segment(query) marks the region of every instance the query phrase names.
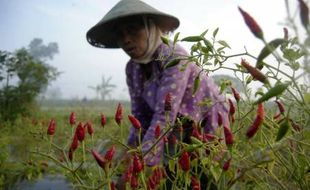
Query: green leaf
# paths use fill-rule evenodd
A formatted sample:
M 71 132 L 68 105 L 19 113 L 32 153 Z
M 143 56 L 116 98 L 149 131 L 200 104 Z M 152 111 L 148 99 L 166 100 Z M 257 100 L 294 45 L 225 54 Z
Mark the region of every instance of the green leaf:
M 300 53 L 300 50 L 290 49 L 286 49 L 282 52 L 284 53 L 283 56 L 286 59 L 291 62 L 295 61 L 304 55 L 301 51 Z
M 205 35 L 208 31 L 208 29 L 206 30 L 202 33 L 199 35 L 202 37 L 206 36 Z
M 249 76 L 246 77 L 246 84 L 248 84 L 252 82 L 253 81 L 253 77 L 249 75 Z
M 226 41 L 222 40 L 219 40 L 218 43 L 220 44 L 224 47 L 228 47 L 230 50 L 231 48 Z
M 206 47 L 210 49 L 211 50 L 208 50 L 213 52 L 213 46 L 211 42 L 209 40 L 205 39 L 204 38 L 204 43 Z
M 203 38 L 205 37 L 199 36 L 189 36 L 184 38 L 180 41 L 193 42 L 198 42 L 205 39 Z
M 271 41 L 263 48 L 258 56 L 256 64 L 256 68 L 260 69 L 260 70 L 262 69 L 264 64 L 263 60 L 268 56 L 280 45 L 285 42 L 285 40 L 281 38 L 277 38 L 279 39 L 275 39 Z
M 178 63 L 182 60 L 177 58 L 175 59 L 174 59 L 165 65 L 164 68 L 165 69 L 172 67 L 178 64 L 180 64 Z
M 174 37 L 173 45 L 174 44 L 175 45 L 178 39 L 180 32 L 176 33 L 176 35 Z
M 213 37 L 215 38 L 219 30 L 219 28 L 216 28 L 213 32 Z
M 164 36 L 161 36 L 161 39 L 163 43 L 169 46 L 169 39 Z

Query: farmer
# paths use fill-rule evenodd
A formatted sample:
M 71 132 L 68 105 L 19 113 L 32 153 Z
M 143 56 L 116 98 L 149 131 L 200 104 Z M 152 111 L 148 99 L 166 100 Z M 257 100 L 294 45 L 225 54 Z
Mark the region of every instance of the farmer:
M 218 113 L 222 114 L 224 124 L 228 124 L 227 109 L 224 104 L 225 100 L 219 93 L 218 88 L 215 84 L 205 73 L 200 73 L 202 69 L 193 63 L 188 64 L 184 66 L 188 61 L 182 60 L 174 67 L 164 68 L 165 65 L 175 59 L 188 55 L 186 51 L 180 46 L 171 44 L 169 46 L 162 42 L 160 37 L 174 31 L 179 25 L 179 20 L 173 16 L 160 11 L 139 0 L 121 0 L 94 26 L 87 33 L 87 39 L 90 44 L 96 47 L 107 48 L 122 48 L 126 54 L 130 57 L 126 67 L 126 75 L 131 101 L 131 112 L 142 124 L 142 134 L 143 151 L 145 152 L 156 142 L 155 131 L 156 127 L 160 125 L 161 133 L 165 130 L 166 123 L 165 108 L 165 101 L 166 97 L 171 97 L 171 110 L 169 107 L 169 121 L 174 124 L 177 118 L 181 119 L 188 128 L 184 129 L 187 136 L 191 135 L 192 127 L 194 124 L 203 121 L 203 127 L 206 132 L 213 132 L 217 125 L 217 121 Z M 154 149 L 145 156 L 145 161 L 146 165 L 151 166 L 158 164 L 161 160 L 163 153 L 163 141 L 160 141 Z M 128 139 L 128 144 L 135 147 L 137 143 L 136 129 L 132 127 Z M 193 96 L 194 79 L 199 75 L 200 77 L 200 86 Z M 212 100 L 212 106 L 201 106 L 202 101 Z

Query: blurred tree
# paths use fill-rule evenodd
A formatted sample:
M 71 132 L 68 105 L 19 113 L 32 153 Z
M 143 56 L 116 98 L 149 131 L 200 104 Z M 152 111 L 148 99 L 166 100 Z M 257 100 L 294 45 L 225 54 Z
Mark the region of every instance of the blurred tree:
M 50 59 L 54 59 L 53 58 L 56 53 L 59 53 L 58 46 L 59 45 L 55 42 L 52 42 L 47 45 L 47 46 L 43 44 L 43 40 L 39 38 L 34 38 L 30 43 L 28 47 L 29 47 L 28 49 L 29 53 L 33 56 L 33 58 L 40 60 L 44 60 L 48 58 Z
M 101 84 L 99 84 L 95 86 L 88 86 L 88 87 L 96 92 L 96 98 L 98 99 L 99 95 L 101 99 L 101 100 L 105 101 L 107 98 L 107 97 L 111 98 L 111 93 L 116 86 L 117 85 L 111 84 L 110 83 L 110 82 L 112 78 L 111 76 L 108 78 L 106 80 L 104 76 L 102 76 L 102 79 Z
M 5 51 L 0 51 L 0 120 L 13 121 L 20 115 L 29 115 L 35 104 L 35 99 L 40 93 L 46 89 L 47 85 L 59 75 L 57 69 L 45 63 L 46 58 L 52 59 L 55 53 L 55 49 L 49 53 L 36 53 L 35 58 L 31 53 L 31 47 L 35 47 L 33 44 L 34 39 L 29 45 L 30 49 L 23 48 L 19 49 L 12 53 Z M 54 45 L 58 51 L 57 43 L 53 43 L 57 45 Z M 42 42 L 36 44 L 42 44 Z

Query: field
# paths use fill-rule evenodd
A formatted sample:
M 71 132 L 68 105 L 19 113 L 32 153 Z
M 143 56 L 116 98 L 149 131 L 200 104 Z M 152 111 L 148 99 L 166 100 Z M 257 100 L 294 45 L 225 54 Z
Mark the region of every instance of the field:
M 109 140 L 108 135 L 113 135 L 117 132 L 117 128 L 113 127 L 114 123 L 114 111 L 118 102 L 110 101 L 104 103 L 96 100 L 86 102 L 75 100 L 58 100 L 56 101 L 45 101 L 40 103 L 40 110 L 37 110 L 33 116 L 29 117 L 20 117 L 15 124 L 3 123 L 0 127 L 0 187 L 4 189 L 10 189 L 18 182 L 26 180 L 35 181 L 43 177 L 48 174 L 57 174 L 66 173 L 54 163 L 46 157 L 37 154 L 32 152 L 39 151 L 46 152 L 49 147 L 49 142 L 46 133 L 50 121 L 53 117 L 57 123 L 56 133 L 53 142 L 58 145 L 63 147 L 64 149 L 68 149 L 69 143 L 68 139 L 71 138 L 72 128 L 69 123 L 69 117 L 72 111 L 76 113 L 78 121 L 88 122 L 92 122 L 95 132 L 94 138 L 95 146 L 89 145 L 87 148 L 100 147 L 103 152 L 105 147 L 112 143 Z M 100 117 L 101 113 L 106 115 L 107 119 L 107 127 L 103 128 L 100 123 Z M 129 113 L 129 102 L 123 101 L 121 102 L 124 106 L 124 113 Z M 56 152 L 57 156 L 61 156 L 59 152 Z
M 31 117 L 20 117 L 13 126 L 1 126 L 1 158 L 0 183 L 4 189 L 13 188 L 16 183 L 26 180 L 36 181 L 47 175 L 64 176 L 77 188 L 86 189 L 100 188 L 107 183 L 104 170 L 98 167 L 96 161 L 90 153 L 91 148 L 103 155 L 112 145 L 116 145 L 116 152 L 114 156 L 110 178 L 114 183 L 117 178 L 117 173 L 124 172 L 124 168 L 118 155 L 124 148 L 121 144 L 123 135 L 124 142 L 131 124 L 127 117 L 129 110 L 129 102 L 120 102 L 124 107 L 122 128 L 124 133 L 120 134 L 120 128 L 114 120 L 115 113 L 118 102 L 114 101 L 104 103 L 97 101 L 86 102 L 76 101 L 63 101 L 59 102 L 47 102 L 41 103 L 41 110 Z M 292 189 L 308 189 L 310 180 L 309 175 L 309 153 L 310 139 L 308 130 L 297 131 L 291 127 L 283 140 L 276 142 L 275 140 L 278 129 L 269 121 L 276 121 L 271 118 L 278 111 L 275 102 L 265 103 L 266 117 L 267 121 L 253 139 L 249 140 L 245 137 L 245 130 L 252 123 L 247 118 L 255 118 L 255 112 L 251 112 L 247 117 L 241 121 L 243 112 L 235 118 L 235 124 L 231 126 L 234 134 L 234 143 L 229 150 L 229 157 L 226 151 L 223 157 L 215 162 L 214 158 L 224 146 L 215 146 L 210 141 L 194 150 L 200 156 L 200 160 L 209 170 L 205 172 L 213 178 L 213 182 L 221 189 Z M 84 123 L 91 122 L 94 129 L 93 139 L 86 133 L 85 142 L 85 153 L 81 146 L 75 151 L 72 163 L 67 159 L 72 136 L 72 130 L 76 125 L 70 127 L 69 120 L 71 112 L 76 112 L 76 120 Z M 52 117 L 56 122 L 56 131 L 51 140 L 46 133 Z M 223 164 L 228 157 L 232 158 L 228 171 L 223 170 Z M 107 118 L 106 126 L 102 127 L 100 121 L 101 114 L 105 114 Z M 246 104 L 238 103 L 238 110 L 247 110 Z M 204 150 L 207 146 L 213 150 L 207 156 Z M 191 161 L 192 168 L 197 164 L 195 159 Z M 179 170 L 181 179 L 184 179 L 183 172 Z M 150 175 L 149 171 L 145 171 L 145 177 Z M 301 116 L 295 115 L 296 119 Z M 83 157 L 84 152 L 87 158 Z M 174 164 L 178 163 L 177 159 Z M 240 128 L 236 126 L 244 126 Z
M 231 48 L 226 41 L 217 39 L 218 28 L 212 31 L 207 30 L 198 35 L 182 37 L 177 32 L 171 40 L 162 35 L 162 42 L 173 49 L 176 43 L 181 42 L 193 43 L 189 55 L 175 58 L 164 65 L 163 69 L 178 66 L 182 71 L 189 64 L 197 64 L 208 74 L 223 70 L 231 72 L 234 79 L 240 83 L 240 88 L 231 80 L 221 78 L 218 85 L 227 105 L 229 124 L 223 122 L 223 114 L 218 111 L 212 125 L 217 126 L 215 131 L 210 133 L 204 129 L 203 121 L 196 121 L 191 127 L 187 143 L 182 137 L 186 127 L 186 119 L 169 120 L 173 99 L 170 93 L 166 94 L 163 111 L 167 119 L 161 128 L 156 125 L 149 149 L 143 150 L 141 122 L 130 113 L 130 103 L 125 101 L 71 100 L 47 101 L 37 101 L 37 107 L 33 106 L 32 101 L 39 93 L 41 89 L 35 85 L 36 92 L 28 89 L 29 85 L 15 86 L 7 86 L 2 89 L 1 109 L 0 137 L 0 189 L 16 189 L 15 185 L 21 182 L 41 179 L 45 176 L 60 176 L 68 181 L 74 189 L 116 189 L 116 185 L 123 185 L 129 189 L 174 189 L 192 189 L 196 190 L 205 189 L 260 189 L 296 189 L 305 190 L 310 188 L 310 101 L 309 10 L 307 4 L 300 0 L 298 10 L 302 26 L 296 25 L 296 18 L 288 14 L 287 24 L 293 34 L 285 27 L 279 38 L 268 40 L 262 29 L 250 14 L 238 7 L 242 17 L 253 36 L 264 44 L 257 56 L 247 50 L 234 54 L 226 54 Z M 138 145 L 134 146 L 126 145 L 128 133 L 132 127 Z M 146 158 L 155 158 L 156 152 L 162 151 L 160 162 L 152 166 L 147 166 Z M 199 88 L 201 71 L 194 79 L 193 96 Z M 13 64 L 8 53 L 3 52 L 2 61 L 8 65 Z M 212 106 L 212 98 L 197 103 L 202 106 Z M 18 55 L 27 55 L 26 49 Z M 7 67 L 8 77 L 12 70 Z M 300 35 L 301 30 L 306 35 Z M 184 60 L 184 65 L 179 65 Z

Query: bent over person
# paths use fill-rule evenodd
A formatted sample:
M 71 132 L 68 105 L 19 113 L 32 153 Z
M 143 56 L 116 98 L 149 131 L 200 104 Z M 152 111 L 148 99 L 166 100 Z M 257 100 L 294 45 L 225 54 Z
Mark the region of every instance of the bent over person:
M 219 112 L 223 117 L 223 121 L 228 127 L 228 110 L 225 106 L 225 99 L 219 93 L 218 87 L 215 84 L 205 73 L 201 74 L 202 68 L 193 63 L 189 63 L 185 60 L 181 60 L 176 66 L 165 68 L 165 65 L 177 58 L 185 57 L 189 54 L 179 45 L 168 45 L 161 40 L 161 36 L 174 31 L 179 25 L 179 20 L 175 17 L 169 14 L 164 13 L 139 0 L 121 0 L 94 26 L 87 33 L 87 39 L 90 44 L 96 47 L 105 48 L 121 48 L 130 58 L 127 64 L 126 69 L 127 84 L 129 89 L 131 104 L 131 113 L 142 123 L 142 151 L 149 153 L 144 157 L 144 161 L 147 166 L 153 166 L 162 161 L 164 152 L 164 142 L 160 141 L 152 151 L 147 151 L 156 142 L 155 131 L 159 125 L 161 132 L 165 131 L 167 117 L 170 123 L 174 124 L 178 119 L 184 121 L 184 133 L 183 137 L 174 134 L 174 130 L 170 134 L 189 142 L 194 123 L 202 123 L 204 131 L 212 133 L 217 127 L 217 118 Z M 133 146 L 137 145 L 137 134 L 136 129 L 132 127 L 128 139 L 128 145 Z M 169 109 L 169 118 L 165 114 L 165 97 L 171 98 L 171 106 Z M 200 86 L 193 95 L 193 89 L 195 78 L 200 75 Z M 211 100 L 213 105 L 207 106 L 201 106 L 201 102 Z

